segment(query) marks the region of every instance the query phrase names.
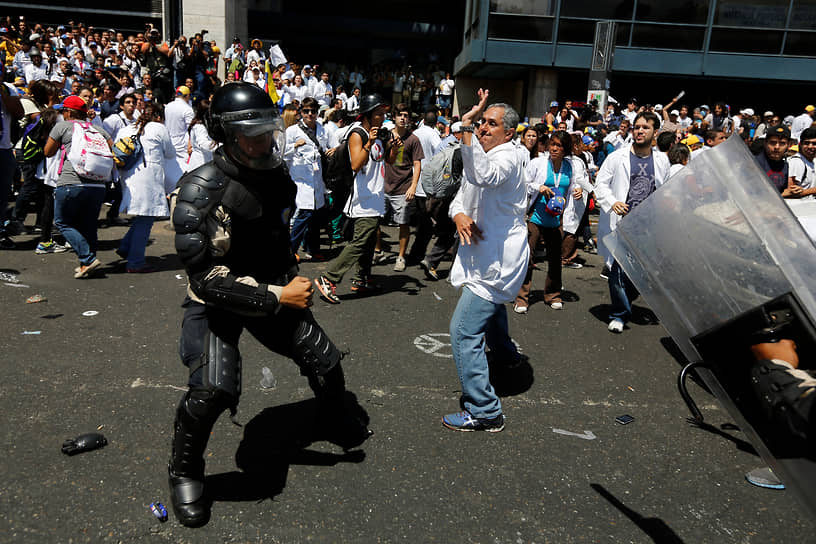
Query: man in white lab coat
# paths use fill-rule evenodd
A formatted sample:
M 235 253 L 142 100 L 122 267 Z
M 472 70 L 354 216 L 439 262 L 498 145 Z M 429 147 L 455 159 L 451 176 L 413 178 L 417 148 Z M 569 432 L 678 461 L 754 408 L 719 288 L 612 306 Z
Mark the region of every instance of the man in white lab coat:
M 605 235 L 616 229 L 618 222 L 635 207 L 641 203 L 669 178 L 670 164 L 665 154 L 653 151 L 652 142 L 660 123 L 658 117 L 652 112 L 640 112 L 635 118 L 632 131 L 633 142 L 609 155 L 603 163 L 597 175 L 595 189 L 596 200 L 602 211 L 598 228 L 599 253 L 604 256 L 607 265 L 612 266 L 608 279 L 612 307 L 608 331 L 621 334 L 625 323 L 631 316 L 631 303 L 638 295 L 637 290 L 609 252 L 602 239 Z
M 191 92 L 189 88 L 182 85 L 177 88 L 175 100 L 165 106 L 165 126 L 166 126 L 176 151 L 176 158 L 179 166 L 183 168 L 186 164 L 188 157 L 187 145 L 188 143 L 188 128 L 194 117 L 194 112 L 190 104 L 191 96 Z
M 450 214 L 457 228 L 461 244 L 451 271 L 451 284 L 463 290 L 450 324 L 451 345 L 461 383 L 464 411 L 442 416 L 443 425 L 452 430 L 498 432 L 504 429 L 504 418 L 500 401 L 490 381 L 485 345 L 490 348 L 493 359 L 512 365 L 522 360 L 509 335 L 505 304 L 513 300 L 524 279 L 529 255 L 525 217 L 527 201 L 524 172 L 530 154 L 514 140 L 520 116 L 507 104 L 493 104 L 486 108 L 488 91 L 479 89 L 479 103 L 462 117 L 462 158 L 464 169 L 461 187 L 450 207 Z M 474 124 L 481 115 L 482 121 L 476 137 Z

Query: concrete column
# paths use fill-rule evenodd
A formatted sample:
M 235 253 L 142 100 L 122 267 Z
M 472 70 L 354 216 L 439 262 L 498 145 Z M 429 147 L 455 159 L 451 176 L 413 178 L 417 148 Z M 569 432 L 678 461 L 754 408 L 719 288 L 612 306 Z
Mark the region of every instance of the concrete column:
M 518 110 L 522 107 L 524 85 L 522 81 L 475 78 L 464 76 L 457 76 L 455 80 L 455 86 L 453 114 L 461 116 L 478 102 L 478 88 L 489 89 L 490 93 L 488 103 L 503 102 Z M 523 119 L 524 114 L 519 112 Z
M 206 37 L 210 41 L 214 40 L 223 53 L 231 45 L 232 37 L 237 33 L 241 38 L 243 43 L 248 46 L 246 33 L 247 25 L 247 0 L 184 0 L 182 9 L 183 31 L 188 38 L 204 29 L 209 31 Z M 225 71 L 224 62 L 219 61 L 219 77 L 223 79 Z
M 539 122 L 540 118 L 549 111 L 549 105 L 551 101 L 557 100 L 558 74 L 556 70 L 551 68 L 530 68 L 529 73 L 526 97 L 526 111 L 521 114 L 522 118 L 529 117 L 531 125 Z

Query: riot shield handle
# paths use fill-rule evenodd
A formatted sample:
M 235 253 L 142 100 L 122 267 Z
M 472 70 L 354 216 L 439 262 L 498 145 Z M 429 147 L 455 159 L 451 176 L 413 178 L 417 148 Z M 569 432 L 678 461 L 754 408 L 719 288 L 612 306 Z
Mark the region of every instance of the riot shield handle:
M 680 394 L 690 411 L 695 422 L 703 424 L 704 418 L 700 410 L 690 395 L 686 386 L 686 379 L 690 372 L 694 371 L 698 367 L 709 367 L 709 365 L 703 361 L 698 361 L 687 364 L 681 371 L 678 377 L 678 389 Z

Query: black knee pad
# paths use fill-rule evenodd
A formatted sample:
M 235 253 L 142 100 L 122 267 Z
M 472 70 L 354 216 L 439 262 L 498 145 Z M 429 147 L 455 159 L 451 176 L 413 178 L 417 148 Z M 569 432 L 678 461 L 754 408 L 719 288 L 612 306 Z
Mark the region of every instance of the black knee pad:
M 307 376 L 312 375 L 323 376 L 327 374 L 338 364 L 343 356 L 327 335 L 315 322 L 302 321 L 296 329 L 294 337 L 293 358 Z
M 234 346 L 224 341 L 211 331 L 207 331 L 204 341 L 204 349 L 200 366 L 190 372 L 200 372 L 201 390 L 209 391 L 218 396 L 223 395 L 234 398 L 236 404 L 241 392 L 241 369 L 242 363 L 239 350 Z

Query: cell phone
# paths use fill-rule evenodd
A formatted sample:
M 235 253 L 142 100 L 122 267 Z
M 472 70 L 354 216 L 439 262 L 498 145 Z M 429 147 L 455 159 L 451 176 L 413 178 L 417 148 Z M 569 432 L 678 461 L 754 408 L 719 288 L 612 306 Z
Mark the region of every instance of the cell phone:
M 615 421 L 620 424 L 625 425 L 634 421 L 634 417 L 630 415 L 623 415 L 615 418 Z

